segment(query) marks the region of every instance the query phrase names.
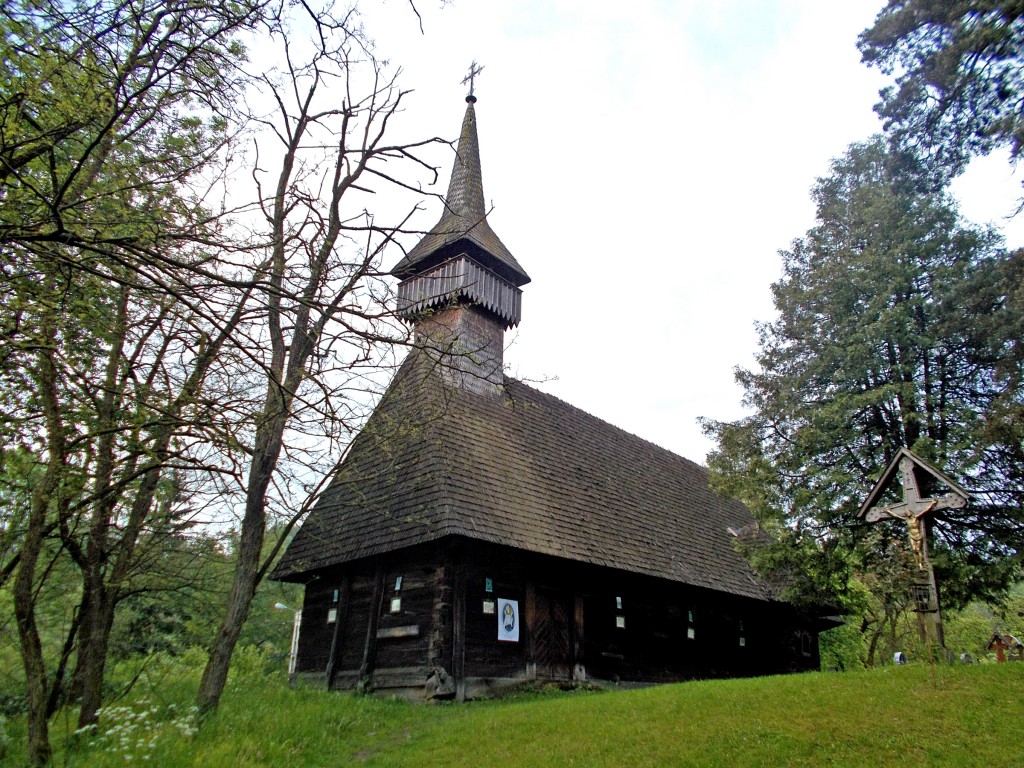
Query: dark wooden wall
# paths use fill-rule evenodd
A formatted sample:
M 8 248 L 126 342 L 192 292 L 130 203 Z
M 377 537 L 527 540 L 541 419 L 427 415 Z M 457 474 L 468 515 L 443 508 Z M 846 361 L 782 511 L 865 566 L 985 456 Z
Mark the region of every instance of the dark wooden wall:
M 307 585 L 297 671 L 307 676 L 328 675 L 335 688 L 353 687 L 363 681 L 374 687 L 416 696 L 433 670 L 440 668 L 459 683 L 459 697 L 477 695 L 489 689 L 530 679 L 664 682 L 699 678 L 756 675 L 818 669 L 817 631 L 790 606 L 728 595 L 626 572 L 526 553 L 501 546 L 463 540 L 451 540 L 384 558 L 362 561 L 324 573 Z M 521 625 L 519 643 L 498 641 L 497 599 L 517 600 Z M 330 608 L 337 608 L 337 622 L 327 621 Z M 485 601 L 494 601 L 495 613 L 485 612 Z
M 465 595 L 465 671 L 468 676 L 499 678 L 520 677 L 524 675 L 526 660 L 525 602 L 527 575 L 523 569 L 522 556 L 513 550 L 487 547 L 481 550 L 470 546 L 456 553 L 465 563 L 466 578 Z M 518 601 L 520 622 L 520 641 L 516 643 L 498 641 L 499 616 L 496 609 L 498 597 Z M 484 614 L 484 600 L 495 601 L 495 614 Z M 492 579 L 492 592 L 486 592 L 486 581 Z
M 402 670 L 402 677 L 414 680 L 419 688 L 431 668 L 438 666 L 449 669 L 452 627 L 451 588 L 447 576 L 451 566 L 434 554 L 412 552 L 403 557 L 364 561 L 319 574 L 306 588 L 298 656 L 297 672 L 306 675 L 322 675 L 329 671 L 334 687 L 352 687 L 387 670 Z M 327 623 L 327 616 L 336 592 L 344 598 L 337 607 L 337 624 Z M 334 650 L 334 666 L 330 666 L 332 646 Z
M 329 581 L 316 581 L 306 586 L 302 615 L 297 670 L 299 672 L 323 672 L 326 668 L 335 624 L 328 622 L 328 613 L 331 608 L 336 606 L 334 602 L 334 590 L 340 588 L 340 583 Z

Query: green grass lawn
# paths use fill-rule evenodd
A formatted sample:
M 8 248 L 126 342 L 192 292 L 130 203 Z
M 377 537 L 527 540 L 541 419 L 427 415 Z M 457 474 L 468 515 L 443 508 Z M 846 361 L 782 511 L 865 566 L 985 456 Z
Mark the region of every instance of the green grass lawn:
M 503 766 L 872 766 L 1010 766 L 1024 764 L 1024 663 L 962 667 L 902 666 L 855 673 L 823 673 L 743 680 L 697 682 L 627 691 L 535 693 L 498 701 L 429 706 L 306 689 L 289 689 L 278 680 L 249 677 L 232 683 L 219 711 L 194 733 L 187 707 L 192 681 L 150 679 L 147 691 L 139 687 L 111 710 L 99 734 L 75 741 L 63 714 L 52 723 L 56 765 L 83 766 L 144 765 L 175 766 Z M 23 755 L 21 723 L 11 723 L 7 759 L 15 766 Z

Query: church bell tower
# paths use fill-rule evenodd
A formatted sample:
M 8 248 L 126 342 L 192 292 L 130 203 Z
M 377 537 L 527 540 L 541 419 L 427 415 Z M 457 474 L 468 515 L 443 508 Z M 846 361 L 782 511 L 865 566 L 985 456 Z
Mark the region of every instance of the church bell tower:
M 439 221 L 390 273 L 398 278 L 398 314 L 415 327 L 416 344 L 436 357 L 450 381 L 474 392 L 496 391 L 503 381 L 504 330 L 519 324 L 521 312 L 521 287 L 531 280 L 488 224 L 482 182 L 472 77 L 480 71 L 474 64 L 467 79 L 471 87 L 443 212 Z

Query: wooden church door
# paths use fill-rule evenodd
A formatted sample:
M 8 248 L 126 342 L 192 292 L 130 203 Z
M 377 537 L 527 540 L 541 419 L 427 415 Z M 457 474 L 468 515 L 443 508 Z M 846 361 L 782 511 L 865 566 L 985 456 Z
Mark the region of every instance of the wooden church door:
M 573 605 L 572 598 L 563 592 L 537 587 L 535 601 L 533 635 L 534 658 L 538 678 L 565 680 L 572 679 L 572 627 Z

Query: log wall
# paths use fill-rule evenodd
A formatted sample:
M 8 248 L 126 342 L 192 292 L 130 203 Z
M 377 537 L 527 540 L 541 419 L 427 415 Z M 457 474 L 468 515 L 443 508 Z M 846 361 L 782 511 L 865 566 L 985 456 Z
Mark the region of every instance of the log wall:
M 542 556 L 478 542 L 453 540 L 384 560 L 366 560 L 324 573 L 307 586 L 297 671 L 310 677 L 328 672 L 336 689 L 368 684 L 373 689 L 422 699 L 427 678 L 439 669 L 452 680 L 451 696 L 470 698 L 527 680 L 585 681 L 654 683 L 713 677 L 745 676 L 818 669 L 817 631 L 789 605 L 747 599 L 611 569 Z M 499 641 L 498 599 L 517 601 L 521 633 L 518 642 Z M 327 620 L 330 608 L 336 608 L 340 627 Z M 335 591 L 347 597 L 346 605 L 334 605 Z M 333 670 L 330 664 L 332 642 L 335 646 Z

